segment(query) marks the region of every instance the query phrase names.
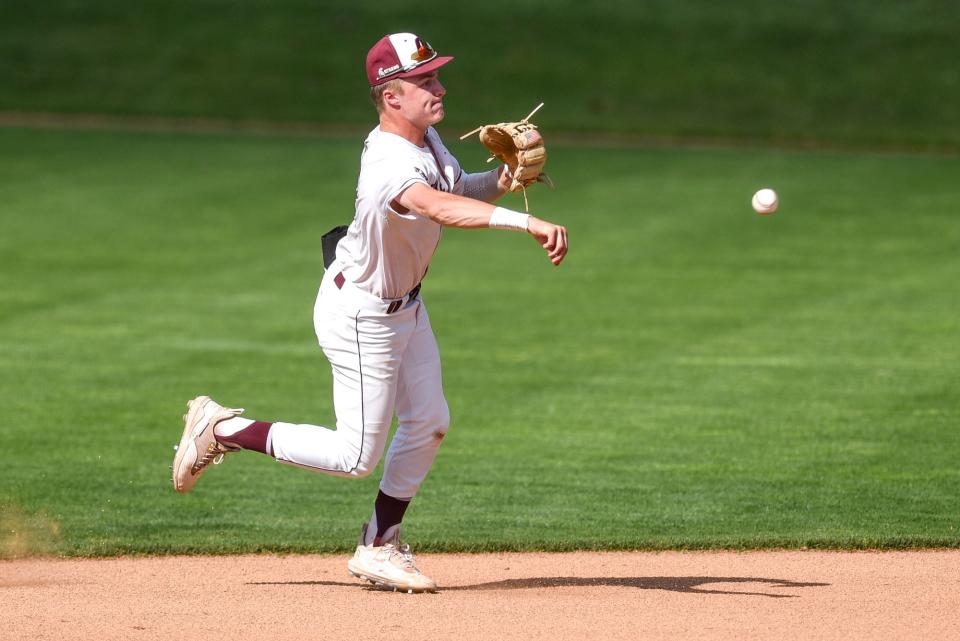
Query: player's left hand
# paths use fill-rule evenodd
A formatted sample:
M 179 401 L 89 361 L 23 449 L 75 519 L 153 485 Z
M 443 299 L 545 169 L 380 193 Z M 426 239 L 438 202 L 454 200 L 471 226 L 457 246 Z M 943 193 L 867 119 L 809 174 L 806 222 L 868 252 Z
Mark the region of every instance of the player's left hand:
M 568 241 L 566 228 L 535 217 L 531 215 L 528 221 L 528 231 L 541 245 L 547 252 L 552 263 L 557 266 L 562 262 L 568 251 Z
M 502 195 L 510 190 L 511 185 L 513 181 L 513 177 L 507 165 L 501 165 L 498 180 L 498 188 Z

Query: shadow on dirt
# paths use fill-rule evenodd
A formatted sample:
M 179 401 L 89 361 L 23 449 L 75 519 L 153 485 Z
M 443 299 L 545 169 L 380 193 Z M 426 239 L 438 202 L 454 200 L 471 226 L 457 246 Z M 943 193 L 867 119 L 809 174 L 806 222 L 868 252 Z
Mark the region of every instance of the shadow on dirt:
M 661 590 L 684 593 L 748 596 L 758 596 L 774 598 L 794 598 L 799 595 L 755 591 L 708 589 L 702 586 L 722 584 L 762 585 L 769 590 L 830 586 L 828 583 L 798 582 L 776 579 L 749 577 L 536 577 L 513 579 L 468 585 L 441 586 L 439 592 L 470 591 L 490 591 L 578 587 L 628 587 L 651 590 Z M 362 585 L 356 582 L 320 581 L 303 581 L 299 582 L 253 582 L 246 585 L 282 585 L 356 587 Z
M 474 591 L 532 589 L 574 587 L 631 587 L 640 589 L 661 590 L 685 593 L 754 596 L 762 596 L 776 598 L 791 598 L 797 595 L 752 591 L 709 589 L 701 586 L 721 584 L 761 584 L 769 588 L 779 589 L 829 586 L 825 583 L 797 582 L 778 579 L 747 577 L 544 577 L 542 578 L 512 579 L 472 585 L 444 587 L 443 591 Z

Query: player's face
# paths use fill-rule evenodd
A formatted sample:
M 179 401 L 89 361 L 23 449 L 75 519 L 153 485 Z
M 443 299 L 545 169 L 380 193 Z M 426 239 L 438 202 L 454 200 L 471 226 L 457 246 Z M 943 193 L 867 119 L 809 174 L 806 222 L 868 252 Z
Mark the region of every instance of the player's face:
M 404 79 L 404 86 L 401 101 L 401 110 L 404 116 L 411 122 L 423 128 L 440 122 L 444 116 L 443 96 L 447 93 L 438 78 L 438 73 L 434 71 L 429 73 L 411 77 Z

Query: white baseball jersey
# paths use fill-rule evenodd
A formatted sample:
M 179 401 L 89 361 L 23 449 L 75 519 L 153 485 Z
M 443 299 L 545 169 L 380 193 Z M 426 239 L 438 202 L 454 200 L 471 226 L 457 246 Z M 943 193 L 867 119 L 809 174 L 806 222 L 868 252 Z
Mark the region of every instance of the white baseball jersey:
M 440 191 L 463 194 L 463 174 L 458 162 L 443 144 L 437 132 L 431 127 L 426 132 L 424 147 L 419 147 L 401 136 L 381 131 L 379 126 L 371 131 L 365 142 L 357 188 L 355 217 L 337 248 L 337 258 L 345 278 L 359 288 L 382 299 L 396 299 L 408 294 L 423 278 L 439 242 L 442 230 L 442 225 L 414 212 L 400 213 L 394 209 L 392 201 L 414 182 L 421 182 Z

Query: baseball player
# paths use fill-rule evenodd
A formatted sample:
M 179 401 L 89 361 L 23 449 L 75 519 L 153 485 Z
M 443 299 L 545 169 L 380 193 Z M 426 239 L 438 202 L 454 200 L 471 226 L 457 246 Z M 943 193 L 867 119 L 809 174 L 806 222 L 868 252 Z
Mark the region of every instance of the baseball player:
M 444 118 L 443 89 L 437 70 L 454 58 L 440 56 L 427 42 L 410 32 L 384 36 L 368 52 L 365 68 L 380 121 L 364 142 L 356 194 L 355 217 L 336 247 L 320 286 L 314 312 L 314 324 L 320 346 L 332 366 L 336 429 L 301 424 L 257 421 L 241 417 L 242 410 L 224 407 L 204 395 L 191 400 L 173 467 L 175 490 L 187 493 L 210 463 L 219 463 L 225 454 L 242 449 L 259 451 L 283 462 L 333 476 L 364 477 L 374 469 L 384 453 L 394 413 L 399 423 L 386 455 L 383 475 L 370 520 L 363 525 L 354 557 L 347 563 L 350 573 L 364 580 L 407 592 L 436 591 L 436 583 L 417 569 L 408 546 L 400 543 L 400 525 L 406 508 L 419 489 L 448 430 L 450 418 L 442 387 L 440 357 L 420 288 L 444 227 L 512 229 L 530 234 L 542 245 L 552 263 L 559 266 L 568 249 L 565 227 L 490 204 L 507 191 L 512 176 L 505 166 L 485 173 L 465 174 L 432 126 Z

